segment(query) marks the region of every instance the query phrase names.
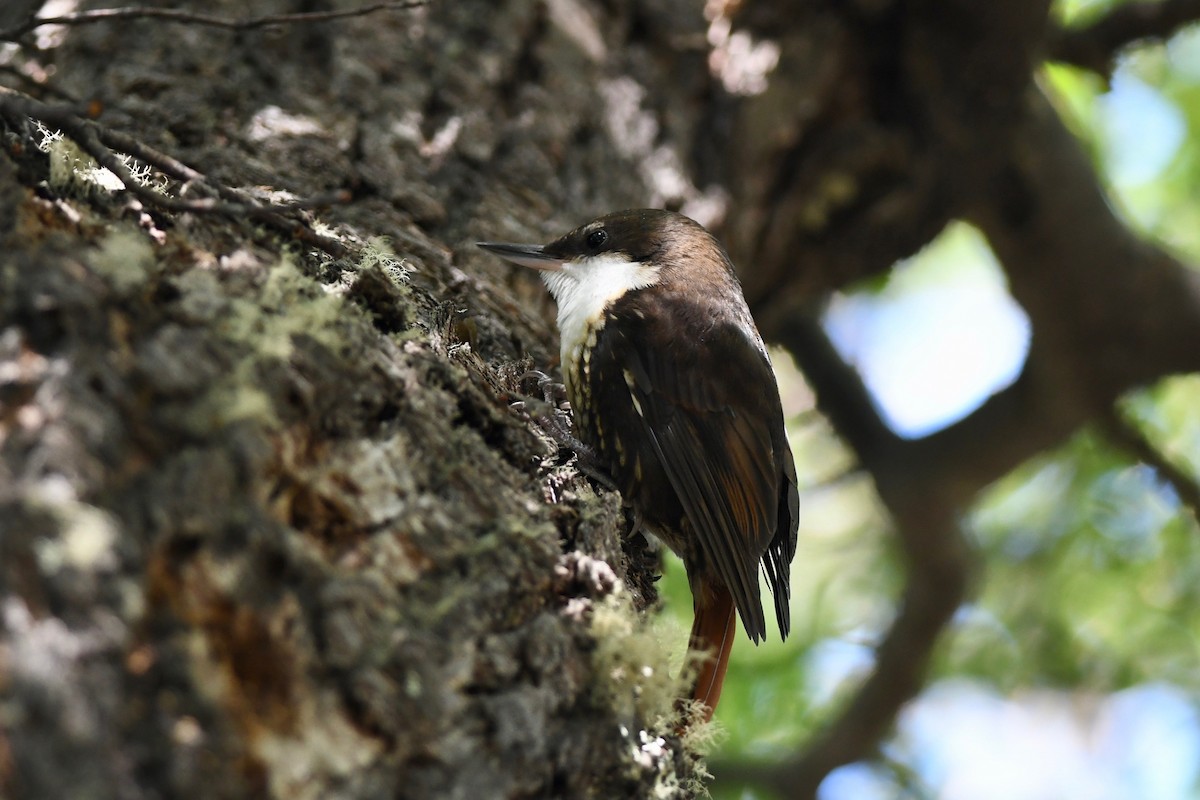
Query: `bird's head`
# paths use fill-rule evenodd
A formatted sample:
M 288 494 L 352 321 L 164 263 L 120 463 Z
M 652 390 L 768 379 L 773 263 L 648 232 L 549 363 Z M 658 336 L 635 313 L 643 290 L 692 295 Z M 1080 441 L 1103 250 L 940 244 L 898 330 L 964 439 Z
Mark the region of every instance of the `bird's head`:
M 655 209 L 638 209 L 611 213 L 581 226 L 546 245 L 479 242 L 478 246 L 514 263 L 541 271 L 542 277 L 559 307 L 558 323 L 565 350 L 583 336 L 587 328 L 602 318 L 604 311 L 628 292 L 658 287 L 679 286 L 693 281 L 702 286 L 706 279 L 730 280 L 733 273 L 723 249 L 702 226 L 681 214 Z

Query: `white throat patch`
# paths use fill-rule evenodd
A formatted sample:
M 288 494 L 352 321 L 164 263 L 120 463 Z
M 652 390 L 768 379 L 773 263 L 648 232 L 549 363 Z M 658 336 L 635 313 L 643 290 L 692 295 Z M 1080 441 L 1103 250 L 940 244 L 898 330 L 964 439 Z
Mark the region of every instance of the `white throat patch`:
M 584 342 L 591 328 L 602 322 L 604 310 L 613 302 L 629 291 L 650 286 L 658 282 L 660 268 L 637 262 L 633 262 L 618 254 L 610 253 L 566 263 L 561 270 L 541 273 L 544 281 L 555 299 L 558 309 L 557 321 L 561 340 L 561 353 L 564 371 L 573 360 L 572 355 Z

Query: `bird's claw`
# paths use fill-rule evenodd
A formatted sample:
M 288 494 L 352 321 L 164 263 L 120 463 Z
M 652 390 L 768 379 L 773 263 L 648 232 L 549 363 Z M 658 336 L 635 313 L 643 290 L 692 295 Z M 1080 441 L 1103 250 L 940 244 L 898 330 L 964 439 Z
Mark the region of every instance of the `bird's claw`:
M 541 393 L 545 402 L 558 406 L 566 403 L 566 389 L 564 384 L 556 382 L 547 374 L 539 370 L 534 369 L 527 371 L 519 377 L 522 384 L 528 381 L 536 381 L 536 386 Z

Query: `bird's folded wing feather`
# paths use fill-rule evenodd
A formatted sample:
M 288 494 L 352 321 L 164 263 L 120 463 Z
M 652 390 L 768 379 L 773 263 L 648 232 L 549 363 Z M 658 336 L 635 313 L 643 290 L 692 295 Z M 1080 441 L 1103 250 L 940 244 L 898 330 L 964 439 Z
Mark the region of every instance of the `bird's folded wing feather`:
M 766 635 L 758 582 L 758 563 L 773 540 L 778 519 L 781 465 L 776 462 L 771 430 L 775 381 L 765 357 L 748 341 L 728 338 L 742 335 L 737 330 L 711 338 L 708 346 L 694 362 L 659 357 L 654 350 L 632 340 L 625 350 L 630 392 L 639 407 L 649 441 L 680 501 L 705 555 L 732 594 L 749 636 L 756 642 Z M 736 404 L 730 393 L 739 392 Z

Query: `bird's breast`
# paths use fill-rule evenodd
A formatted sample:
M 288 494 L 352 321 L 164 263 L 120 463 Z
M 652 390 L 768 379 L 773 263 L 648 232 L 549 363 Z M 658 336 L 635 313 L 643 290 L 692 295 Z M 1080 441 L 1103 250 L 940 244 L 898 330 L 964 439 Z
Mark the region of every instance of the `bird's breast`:
M 577 416 L 585 412 L 590 403 L 592 392 L 589 385 L 592 374 L 593 354 L 600 334 L 605 324 L 604 314 L 600 314 L 588 321 L 587 325 L 582 325 L 569 340 L 563 335 L 560 355 L 567 395 Z

